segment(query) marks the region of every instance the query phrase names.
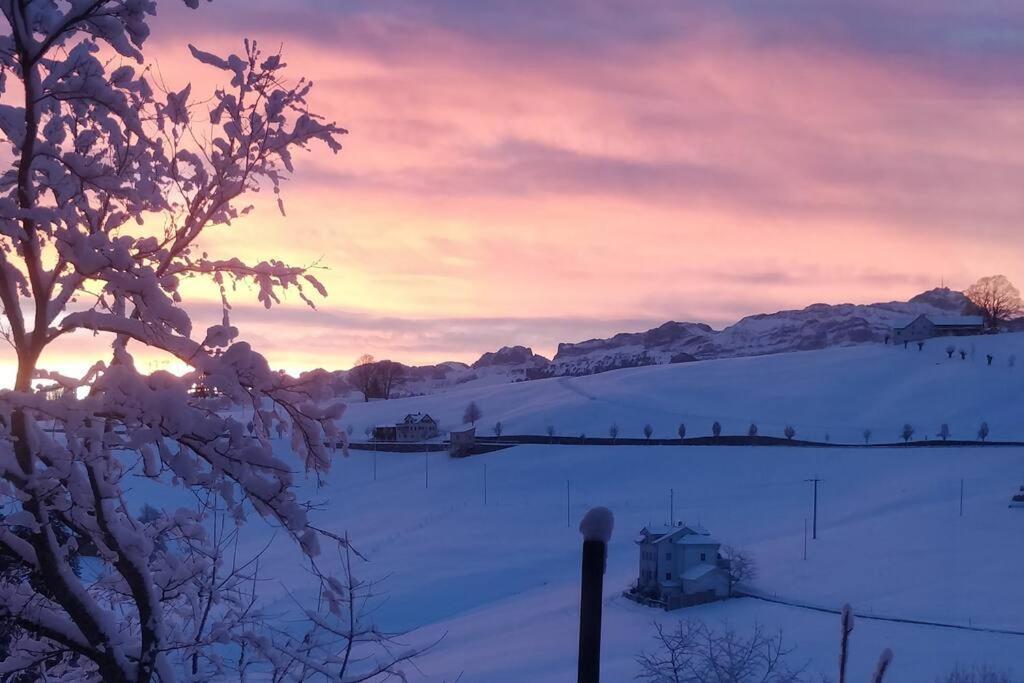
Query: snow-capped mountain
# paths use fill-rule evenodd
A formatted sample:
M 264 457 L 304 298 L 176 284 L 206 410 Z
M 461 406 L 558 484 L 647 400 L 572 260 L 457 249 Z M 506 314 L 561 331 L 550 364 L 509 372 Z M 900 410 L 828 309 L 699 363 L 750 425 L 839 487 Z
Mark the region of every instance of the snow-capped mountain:
M 868 304 L 814 304 L 803 309 L 748 316 L 719 332 L 704 323 L 670 322 L 644 332 L 618 334 L 610 338 L 560 344 L 548 370 L 548 375 L 584 375 L 616 368 L 728 357 L 759 355 L 883 341 L 894 325 L 921 314 L 955 315 L 969 310 L 971 304 L 962 293 L 943 287 L 917 295 L 908 301 Z
M 721 331 L 699 322 L 668 322 L 643 332 L 623 332 L 608 338 L 559 344 L 555 356 L 550 361 L 524 346 L 508 346 L 484 354 L 470 366 L 459 363 L 405 368 L 405 380 L 397 395 L 410 395 L 432 393 L 469 382 L 485 384 L 521 381 L 556 376 L 577 376 L 594 374 L 620 368 L 818 349 L 884 341 L 894 325 L 922 314 L 953 315 L 976 313 L 963 293 L 945 288 L 937 288 L 917 295 L 907 301 L 866 304 L 813 304 L 803 309 L 748 316 Z

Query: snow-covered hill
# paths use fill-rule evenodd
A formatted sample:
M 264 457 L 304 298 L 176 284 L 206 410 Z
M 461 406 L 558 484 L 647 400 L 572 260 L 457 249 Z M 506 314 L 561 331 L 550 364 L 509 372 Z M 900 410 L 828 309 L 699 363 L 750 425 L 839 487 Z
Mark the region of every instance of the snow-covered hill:
M 779 353 L 881 342 L 891 333 L 892 326 L 922 314 L 955 315 L 973 309 L 962 293 L 945 288 L 938 288 L 915 296 L 908 301 L 870 304 L 815 304 L 802 309 L 749 316 L 720 331 L 698 322 L 670 322 L 643 332 L 623 332 L 609 338 L 559 344 L 554 358 L 549 360 L 522 346 L 506 346 L 494 352 L 485 353 L 471 365 L 451 362 L 433 366 L 405 367 L 403 380 L 395 395 L 410 396 L 440 392 L 464 385 L 487 385 L 562 376 L 583 376 L 623 368 Z
M 575 669 L 580 537 L 574 526 L 589 506 L 606 505 L 617 515 L 605 582 L 603 680 L 633 680 L 636 652 L 653 644 L 651 622 L 695 618 L 747 632 L 756 621 L 771 631 L 781 629 L 810 676 L 835 674 L 837 621 L 834 615 L 740 599 L 669 613 L 633 604 L 618 595 L 635 577 L 638 554 L 632 539 L 642 525 L 667 521 L 671 488 L 676 518 L 701 523 L 721 541 L 746 549 L 760 567 L 755 589 L 788 600 L 830 607 L 849 602 L 861 613 L 1024 631 L 1024 583 L 1019 580 L 1024 557 L 1024 510 L 1008 509 L 1009 496 L 1024 482 L 1024 454 L 1018 448 L 858 449 L 706 446 L 681 447 L 533 445 L 458 460 L 444 453 L 400 454 L 354 450 L 309 490 L 319 525 L 349 536 L 370 561 L 358 568 L 361 578 L 388 577 L 380 587 L 387 595 L 371 617 L 384 630 L 414 629 L 401 640 L 413 646 L 445 638 L 407 675 L 418 683 L 566 682 Z M 876 441 L 895 441 L 904 422 L 912 422 L 921 438 L 948 422 L 954 437 L 973 438 L 980 420 L 989 421 L 994 439 L 1024 438 L 1019 399 L 1024 393 L 1024 367 L 1008 361 L 1024 349 L 1024 333 L 955 339 L 968 353 L 967 360 L 946 357 L 947 340 L 930 341 L 922 351 L 872 345 L 619 370 L 592 376 L 484 386 L 466 385 L 445 394 L 351 405 L 344 419 L 357 429 L 422 409 L 439 417 L 446 428 L 458 425 L 467 402 L 475 399 L 485 414 L 482 430 L 500 419 L 509 433 L 541 433 L 549 423 L 561 434 L 602 434 L 616 421 L 623 436 L 639 436 L 646 422 L 667 437 L 685 420 L 690 435 L 706 434 L 712 420 L 721 420 L 726 433 L 744 433 L 753 419 L 763 434 L 777 434 L 792 423 L 800 436 L 856 441 L 869 426 Z M 957 665 L 989 664 L 1022 672 L 1022 636 L 860 620 L 854 635 L 850 680 L 867 680 L 882 647 L 895 650 L 892 680 L 928 682 Z M 291 545 L 277 538 L 261 559 L 262 591 L 272 614 L 295 609 L 291 597 L 316 599 Z M 812 515 L 810 477 L 821 478 L 818 540 L 809 542 L 807 560 L 802 559 L 804 524 Z M 240 555 L 262 551 L 273 529 L 255 523 L 245 527 Z M 336 567 L 339 559 L 328 552 L 322 567 Z
M 930 340 L 921 352 L 881 344 L 633 368 L 580 377 L 560 377 L 520 383 L 467 384 L 442 394 L 351 405 L 345 417 L 358 438 L 368 426 L 396 421 L 411 412 L 428 412 L 440 421 L 443 430 L 461 426 L 465 405 L 474 400 L 483 411 L 479 433 L 490 435 L 492 426 L 500 420 L 505 434 L 545 434 L 549 425 L 563 436 L 607 436 L 610 425 L 618 424 L 621 437 L 641 437 L 644 425 L 651 424 L 656 438 L 674 438 L 682 421 L 689 436 L 709 435 L 712 422 L 720 421 L 724 434 L 745 434 L 753 421 L 762 435 L 782 436 L 786 424 L 794 426 L 798 438 L 860 443 L 865 429 L 871 429 L 873 442 L 896 442 L 905 423 L 915 426 L 915 440 L 937 435 L 941 424 L 947 423 L 954 438 L 973 440 L 982 421 L 989 423 L 992 440 L 1024 440 L 1024 423 L 1020 410 L 1020 397 L 1024 395 L 1024 333 Z M 949 358 L 945 349 L 951 344 L 968 352 L 967 359 Z

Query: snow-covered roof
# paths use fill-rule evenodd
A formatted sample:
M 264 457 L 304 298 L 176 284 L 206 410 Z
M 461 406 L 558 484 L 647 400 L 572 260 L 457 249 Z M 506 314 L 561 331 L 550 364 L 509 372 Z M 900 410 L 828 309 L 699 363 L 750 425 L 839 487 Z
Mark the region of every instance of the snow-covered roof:
M 434 422 L 433 418 L 429 414 L 423 413 L 410 413 L 404 418 L 403 423 L 409 424 L 410 423 L 420 423 L 428 421 Z
M 924 318 L 937 327 L 982 327 L 985 319 L 981 316 L 946 316 L 927 314 L 923 314 L 910 318 L 896 319 L 892 323 L 893 329 L 904 329 L 920 318 Z
M 681 576 L 682 580 L 696 580 L 701 578 L 710 572 L 718 569 L 715 565 L 708 563 L 701 563 L 690 568 L 683 572 Z
M 982 316 L 936 316 L 926 315 L 927 319 L 937 326 L 983 326 L 984 320 Z
M 722 545 L 708 534 L 689 534 L 675 540 L 674 543 L 680 545 Z

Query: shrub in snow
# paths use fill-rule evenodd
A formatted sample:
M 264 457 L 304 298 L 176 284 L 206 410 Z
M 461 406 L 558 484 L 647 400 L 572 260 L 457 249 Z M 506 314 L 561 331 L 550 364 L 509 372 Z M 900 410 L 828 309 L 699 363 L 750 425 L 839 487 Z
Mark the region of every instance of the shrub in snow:
M 991 354 L 987 354 L 986 357 L 988 366 L 991 366 L 994 359 L 993 355 Z
M 1008 672 L 999 671 L 987 666 L 977 666 L 970 668 L 962 668 L 957 666 L 954 670 L 935 679 L 935 683 L 1020 683 L 1020 679 L 1013 679 Z
M 862 433 L 863 438 L 866 445 L 870 442 L 872 435 L 872 429 L 864 429 Z
M 756 564 L 752 557 L 744 551 L 731 546 L 727 545 L 721 547 L 721 553 L 723 558 L 729 561 L 729 575 L 731 580 L 734 584 L 752 581 L 757 577 L 757 569 Z
M 719 422 L 715 421 L 712 426 L 712 433 L 715 438 L 719 437 L 721 433 L 722 428 Z
M 503 429 L 503 424 L 499 421 L 495 423 L 492 429 L 493 432 L 496 437 L 500 437 L 502 433 Z
M 686 427 L 684 423 L 680 423 L 677 430 L 677 433 L 680 439 L 681 440 L 685 439 L 686 433 Z
M 913 437 L 914 431 L 914 427 L 908 423 L 903 426 L 901 433 L 901 438 L 907 443 Z
M 795 649 L 785 645 L 782 633 L 770 633 L 756 622 L 748 636 L 727 627 L 718 632 L 699 620 L 678 620 L 671 628 L 654 621 L 654 649 L 640 653 L 636 658 L 640 670 L 634 678 L 655 683 L 685 683 L 701 681 L 728 681 L 732 683 L 796 683 L 803 680 L 800 669 L 791 668 L 788 660 Z
M 1011 368 L 1015 366 L 1016 357 L 1015 354 L 1011 354 L 1008 358 L 1008 366 L 1011 367 Z
M 978 439 L 984 442 L 989 434 L 989 427 L 986 422 L 982 422 L 979 428 L 978 433 Z
M 952 345 L 948 345 L 945 349 L 947 356 L 951 359 L 953 355 L 956 350 L 955 346 Z
M 463 419 L 463 423 L 472 423 L 475 427 L 475 422 L 479 420 L 482 416 L 482 412 L 478 405 L 472 400 L 467 406 L 464 412 Z
M 950 429 L 947 423 L 943 423 L 940 428 L 939 433 L 940 438 L 944 441 L 948 439 L 950 435 Z
M 553 425 L 548 425 L 546 428 L 546 433 L 549 437 L 549 439 L 552 443 L 555 435 L 556 431 Z
M 967 351 L 963 349 L 959 349 L 959 354 L 962 360 L 966 359 L 967 353 Z
M 784 430 L 784 435 L 788 440 L 792 440 L 795 435 L 795 429 L 791 425 L 787 425 Z
M 613 423 L 609 428 L 609 435 L 614 441 L 617 437 L 619 433 L 619 429 L 618 425 Z
M 757 427 L 755 423 L 751 423 L 748 429 L 748 436 L 753 437 L 757 436 L 758 431 Z
M 210 255 L 199 246 L 209 229 L 224 230 L 249 210 L 253 192 L 269 186 L 277 196 L 300 151 L 318 143 L 338 152 L 343 129 L 308 110 L 309 81 L 286 76 L 282 59 L 247 41 L 241 54 L 221 57 L 188 46 L 194 58 L 229 81 L 208 96 L 192 98 L 191 86 L 165 93 L 156 91 L 142 51 L 158 3 L 132 0 L 24 0 L 4 4 L 0 136 L 4 137 L 0 277 L 4 335 L 19 362 L 12 391 L 0 392 L 0 459 L 7 519 L 16 518 L 22 534 L 0 527 L 0 555 L 23 580 L 0 582 L 0 627 L 7 638 L 2 669 L 33 679 L 125 682 L 236 677 L 255 660 L 271 678 L 278 663 L 298 659 L 333 680 L 384 678 L 406 654 L 397 654 L 375 630 L 362 628 L 349 600 L 363 592 L 317 563 L 324 543 L 348 550 L 347 541 L 317 527 L 297 485 L 301 472 L 323 473 L 346 438 L 336 423 L 343 413 L 331 375 L 319 370 L 294 378 L 275 371 L 231 326 L 229 295 L 250 286 L 266 309 L 278 303 L 285 288 L 309 304 L 327 291 L 309 271 L 271 259 L 253 263 Z M 296 549 L 321 604 L 301 607 L 287 634 L 262 622 L 256 557 L 234 556 L 236 527 L 255 517 L 266 518 Z M 55 339 L 95 335 L 111 346 L 79 377 L 63 376 L 40 365 Z M 220 323 L 197 331 L 187 311 L 185 280 L 207 280 L 217 286 L 223 300 Z M 145 478 L 149 487 L 178 487 L 184 506 L 136 514 L 126 504 L 126 488 Z M 186 369 L 180 376 L 164 371 L 143 374 L 138 368 L 137 355 L 176 359 Z M 95 565 L 86 579 L 75 572 L 77 548 L 95 548 Z M 358 651 L 341 661 L 334 646 L 348 642 Z M 272 448 L 273 433 L 290 436 L 290 448 Z M 41 426 L 58 426 L 59 439 Z
M 649 441 L 653 434 L 653 427 L 649 424 L 645 424 L 643 428 L 643 434 L 645 438 Z

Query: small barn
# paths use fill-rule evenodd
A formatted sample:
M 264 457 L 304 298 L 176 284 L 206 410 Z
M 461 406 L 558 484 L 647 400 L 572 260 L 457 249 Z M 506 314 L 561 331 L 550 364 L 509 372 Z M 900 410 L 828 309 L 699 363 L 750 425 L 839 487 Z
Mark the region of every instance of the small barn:
M 731 597 L 732 587 L 728 561 L 720 553 L 721 544 L 700 526 L 690 526 L 681 523 L 673 526 L 666 525 L 643 528 L 635 540 L 639 550 L 639 572 L 634 594 L 656 602 L 669 610 Z
M 917 342 L 936 337 L 973 335 L 985 333 L 984 317 L 978 316 L 938 316 L 927 314 L 922 314 L 911 320 L 901 322 L 894 325 L 892 337 L 894 344 L 901 344 L 909 342 Z
M 475 445 L 475 427 L 456 431 L 449 432 L 449 454 L 455 457 L 464 457 L 471 454 Z
M 380 425 L 373 428 L 372 437 L 374 441 L 389 442 L 393 442 L 397 440 L 397 431 L 395 425 Z

